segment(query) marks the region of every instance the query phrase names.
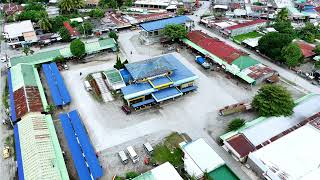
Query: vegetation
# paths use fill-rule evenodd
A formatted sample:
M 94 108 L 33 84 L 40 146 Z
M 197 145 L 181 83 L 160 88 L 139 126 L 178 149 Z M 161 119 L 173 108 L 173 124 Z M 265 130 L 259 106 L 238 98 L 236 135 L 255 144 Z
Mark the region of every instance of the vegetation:
M 72 54 L 76 57 L 80 58 L 81 57 L 85 54 L 85 45 L 80 39 L 76 39 L 72 41 L 70 45 L 70 50 Z
M 136 172 L 130 171 L 132 172 L 127 172 L 125 176 L 127 180 L 128 179 L 132 179 L 140 175 Z
M 300 38 L 306 41 L 307 42 L 312 43 L 314 42 L 316 38 L 320 38 L 320 33 L 317 27 L 315 27 L 312 23 L 308 22 L 306 24 L 305 22 L 305 27 L 302 28 L 298 33 L 299 38 Z
M 283 21 L 279 22 L 276 22 L 273 26 L 279 33 L 283 33 L 288 34 L 295 35 L 295 30 L 294 32 L 293 26 L 292 26 L 290 21 Z
M 84 0 L 60 0 L 58 5 L 61 10 L 63 13 L 67 13 L 76 12 L 78 8 L 79 9 L 85 7 L 85 3 Z
M 67 28 L 63 27 L 62 26 L 59 30 L 58 34 L 59 34 L 62 39 L 62 41 L 66 42 L 70 42 L 71 40 L 71 36 Z
M 178 8 L 177 13 L 177 15 L 181 15 L 185 14 L 185 8 L 181 7 L 182 8 Z
M 68 18 L 64 16 L 57 16 L 55 17 L 51 19 L 50 18 L 51 25 L 52 23 L 52 27 L 51 31 L 54 32 L 58 32 L 60 28 L 64 27 L 64 24 L 62 23 L 66 22 L 70 22 L 69 18 Z
M 320 61 L 316 61 L 314 64 L 314 66 L 316 69 L 320 69 Z
M 315 47 L 314 52 L 318 55 L 320 55 L 320 45 L 319 44 Z
M 89 16 L 95 18 L 100 18 L 104 17 L 104 11 L 100 8 L 96 8 L 94 9 L 89 12 Z
M 42 30 L 43 29 L 45 31 L 50 31 L 52 29 L 52 25 L 50 21 L 47 17 L 45 17 L 41 18 L 38 22 L 38 24 Z
M 252 104 L 253 108 L 257 110 L 259 114 L 259 115 L 267 117 L 272 116 L 288 116 L 292 114 L 293 113 L 293 109 L 295 105 L 290 93 L 283 87 L 279 85 L 266 85 L 259 89 L 258 93 L 254 98 Z
M 282 53 L 283 59 L 289 67 L 294 67 L 298 65 L 303 62 L 304 57 L 300 48 L 296 43 L 292 43 L 282 49 Z
M 258 41 L 258 47 L 257 47 L 259 51 L 272 59 L 278 61 L 282 61 L 282 57 L 281 52 L 283 48 L 291 43 L 293 39 L 293 37 L 287 34 L 283 34 L 278 32 L 271 32 L 269 33 L 268 33 L 264 36 Z
M 166 25 L 163 31 L 163 34 L 168 38 L 172 40 L 176 40 L 185 38 L 187 34 L 187 31 L 185 26 L 181 24 L 168 24 L 170 25 Z
M 108 35 L 109 37 L 114 39 L 116 42 L 118 39 L 118 34 L 117 36 L 116 32 L 112 31 L 108 33 Z
M 288 17 L 289 13 L 287 8 L 285 8 L 281 9 L 281 10 L 277 15 L 276 19 L 274 20 L 277 22 L 282 22 L 289 21 L 289 15 Z
M 9 109 L 9 102 L 8 101 L 9 97 L 8 99 L 9 95 L 9 89 L 7 79 L 5 81 L 5 88 L 2 99 L 4 107 L 6 108 L 4 109 Z
M 56 110 L 56 106 L 53 104 L 48 104 L 48 106 L 46 108 L 46 112 L 51 113 L 52 113 Z
M 234 119 L 229 123 L 227 131 L 230 132 L 228 131 L 233 131 L 238 129 L 245 125 L 245 120 L 243 119 L 237 118 L 235 119 Z
M 30 48 L 30 47 L 24 47 L 22 51 L 23 51 L 23 52 L 27 57 L 30 53 L 31 55 L 35 52 L 31 49 Z
M 116 62 L 114 66 L 114 68 L 119 69 L 117 70 L 124 68 L 124 65 L 128 63 L 128 61 L 126 60 L 123 62 L 121 62 L 121 60 L 119 56 L 117 54 Z
M 88 21 L 87 21 L 83 22 L 84 23 L 78 25 L 77 28 L 78 31 L 82 34 L 87 35 L 91 35 L 93 32 L 93 28 L 94 28 L 92 23 Z
M 66 61 L 66 59 L 62 56 L 61 55 L 56 57 L 53 59 L 53 62 L 58 62 L 62 63 Z
M 99 6 L 103 8 L 111 8 L 116 9 L 122 7 L 129 7 L 133 5 L 133 1 L 131 0 L 100 0 L 99 2 Z
M 245 40 L 246 39 L 250 38 L 254 38 L 262 36 L 261 34 L 255 31 L 251 32 L 248 33 L 244 34 L 243 34 L 236 36 L 233 37 L 233 38 L 235 41 L 240 43 L 241 42 Z
M 25 6 L 24 11 L 23 11 L 19 14 L 17 19 L 21 21 L 24 20 L 31 20 L 33 22 L 37 22 L 42 18 L 48 17 L 48 13 L 46 12 L 45 8 L 42 4 L 36 3 L 30 3 Z

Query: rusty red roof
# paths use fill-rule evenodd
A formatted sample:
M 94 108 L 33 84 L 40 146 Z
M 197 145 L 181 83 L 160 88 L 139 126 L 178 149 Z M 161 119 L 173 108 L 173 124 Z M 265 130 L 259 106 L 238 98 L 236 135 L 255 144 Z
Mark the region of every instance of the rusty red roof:
M 315 47 L 303 41 L 297 41 L 297 43 L 299 46 L 302 52 L 302 53 L 306 59 L 307 58 L 310 57 L 315 55 L 316 54 L 312 51 L 316 48 Z
M 262 19 L 258 19 L 256 20 L 250 21 L 243 23 L 232 26 L 225 28 L 228 30 L 234 30 L 236 29 L 245 27 L 253 25 L 267 22 L 267 20 Z
M 241 134 L 239 134 L 237 135 L 232 137 L 227 140 L 227 142 L 240 156 L 240 158 L 247 156 L 249 153 L 255 151 L 255 147 L 246 139 L 246 137 Z
M 64 22 L 64 26 L 66 27 L 69 32 L 71 36 L 78 36 L 81 34 L 67 22 Z
M 24 7 L 20 5 L 18 5 L 14 3 L 7 3 L 9 4 L 5 4 L 3 7 L 3 11 L 6 12 L 4 13 L 10 16 L 11 15 L 16 14 L 14 13 L 23 11 Z
M 29 86 L 25 87 L 22 87 L 15 91 L 14 92 L 14 98 L 15 108 L 17 119 L 18 119 L 25 115 L 26 113 L 31 112 L 41 112 L 43 111 L 43 107 L 41 99 L 40 93 L 37 87 L 33 86 Z
M 215 55 L 229 64 L 230 64 L 235 60 L 241 56 L 247 54 L 223 42 L 216 38 L 213 38 L 204 33 L 200 31 L 190 31 L 187 36 L 189 40 L 206 50 Z

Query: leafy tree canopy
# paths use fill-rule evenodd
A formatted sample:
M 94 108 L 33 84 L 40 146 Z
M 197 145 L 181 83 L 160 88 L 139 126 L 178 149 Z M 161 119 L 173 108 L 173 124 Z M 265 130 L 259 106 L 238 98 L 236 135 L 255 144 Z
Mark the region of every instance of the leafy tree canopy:
M 283 48 L 284 47 L 291 43 L 293 39 L 293 37 L 287 34 L 282 34 L 278 32 L 272 32 L 268 33 L 259 40 L 257 49 L 262 53 L 274 60 L 281 61 L 282 59 L 281 52 Z
M 82 24 L 78 24 L 77 26 L 77 30 L 82 34 L 88 35 L 92 34 L 93 28 L 94 28 L 92 23 L 88 21 L 83 22 Z
M 163 34 L 168 38 L 174 40 L 185 38 L 187 34 L 187 31 L 184 25 L 180 24 L 170 24 L 166 26 L 165 27 L 163 31 Z
M 245 120 L 243 119 L 237 118 L 235 119 L 234 119 L 229 123 L 228 127 L 228 131 L 233 131 L 238 129 L 244 125 L 245 124 Z
M 85 53 L 85 45 L 80 39 L 76 39 L 72 41 L 70 45 L 70 50 L 72 54 L 76 57 L 78 57 L 78 58 L 83 56 Z
M 117 36 L 116 32 L 112 31 L 110 32 L 109 32 L 108 36 L 111 38 L 115 39 L 116 42 L 118 39 L 118 34 Z
M 320 33 L 317 27 L 315 27 L 312 23 L 308 22 L 306 24 L 305 22 L 305 27 L 302 28 L 298 33 L 300 38 L 310 43 L 313 43 L 315 39 L 316 38 L 320 38 Z
M 320 55 L 320 45 L 319 44 L 315 47 L 314 52 L 318 55 Z
M 51 19 L 50 20 L 50 21 L 52 25 L 52 32 L 58 32 L 61 27 L 64 27 L 64 24 L 62 23 L 66 22 L 70 22 L 69 18 L 68 18 L 64 16 L 57 16 Z
M 289 67 L 293 67 L 298 65 L 303 62 L 304 57 L 300 48 L 296 43 L 292 43 L 282 49 L 282 53 L 283 59 Z
M 89 16 L 95 18 L 100 18 L 104 17 L 104 11 L 100 8 L 96 8 L 94 9 L 89 12 Z
M 58 34 L 59 34 L 62 39 L 62 41 L 66 42 L 70 42 L 71 40 L 71 36 L 68 30 L 69 29 L 64 28 L 66 27 L 61 27 L 59 30 Z
M 293 35 L 294 33 L 295 35 L 295 32 L 293 28 L 293 26 L 292 26 L 290 21 L 280 21 L 282 22 L 277 22 L 274 24 L 273 25 L 274 28 L 280 33 L 284 33 Z
M 290 93 L 283 87 L 279 85 L 266 85 L 259 89 L 258 93 L 254 98 L 252 102 L 252 105 L 254 109 L 256 109 L 261 116 L 269 117 L 270 116 L 289 116 L 293 113 L 293 109 L 295 105 Z

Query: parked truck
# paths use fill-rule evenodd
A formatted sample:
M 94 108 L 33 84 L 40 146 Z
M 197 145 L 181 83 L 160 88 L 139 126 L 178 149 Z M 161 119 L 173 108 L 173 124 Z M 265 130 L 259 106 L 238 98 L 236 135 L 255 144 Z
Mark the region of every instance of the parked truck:
M 224 116 L 240 112 L 244 112 L 249 110 L 253 108 L 252 107 L 250 103 L 246 103 L 242 102 L 242 103 L 233 104 L 233 105 L 226 106 L 223 108 L 219 110 L 219 114 L 220 116 Z
M 195 61 L 204 68 L 207 69 L 211 68 L 210 67 L 210 65 L 207 61 L 206 63 L 205 57 L 204 59 L 202 56 L 196 56 Z

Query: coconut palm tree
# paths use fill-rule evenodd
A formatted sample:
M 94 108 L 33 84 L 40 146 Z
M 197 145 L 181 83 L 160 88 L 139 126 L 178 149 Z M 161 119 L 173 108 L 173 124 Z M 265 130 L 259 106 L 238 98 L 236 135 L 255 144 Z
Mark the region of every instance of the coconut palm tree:
M 73 0 L 74 4 L 74 9 L 79 9 L 85 7 L 85 1 L 83 0 Z
M 75 2 L 72 0 L 60 0 L 59 3 L 59 5 L 58 5 L 62 12 L 70 12 L 74 9 L 75 5 Z
M 46 17 L 41 18 L 38 22 L 38 25 L 41 26 L 39 27 L 45 31 L 50 31 L 52 27 L 52 24 L 51 24 L 49 19 Z

